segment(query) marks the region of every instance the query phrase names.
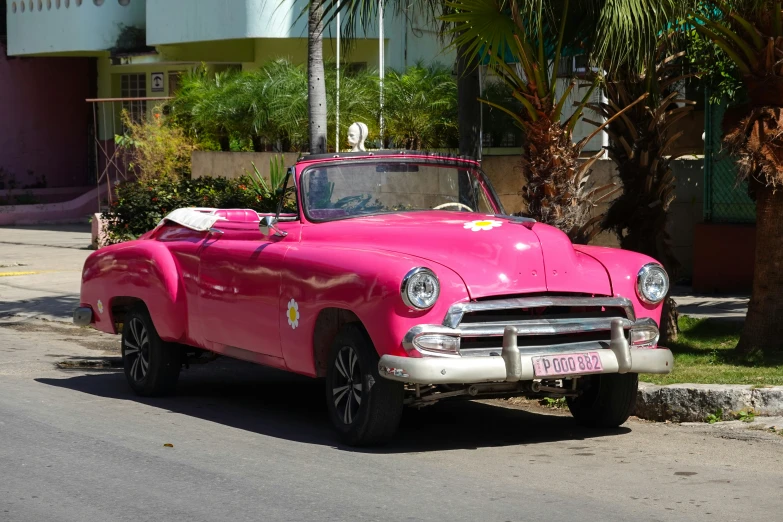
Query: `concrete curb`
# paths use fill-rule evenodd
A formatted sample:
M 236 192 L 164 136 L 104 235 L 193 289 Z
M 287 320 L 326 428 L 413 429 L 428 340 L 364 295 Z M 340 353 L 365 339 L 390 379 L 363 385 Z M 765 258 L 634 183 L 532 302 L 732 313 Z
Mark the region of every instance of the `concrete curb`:
M 644 419 L 659 421 L 692 422 L 704 422 L 707 416 L 721 411 L 723 420 L 733 419 L 736 413 L 742 411 L 753 411 L 756 415 L 771 416 L 783 416 L 783 386 L 771 387 L 755 387 L 751 385 L 696 384 L 675 384 L 663 386 L 640 382 L 634 415 Z

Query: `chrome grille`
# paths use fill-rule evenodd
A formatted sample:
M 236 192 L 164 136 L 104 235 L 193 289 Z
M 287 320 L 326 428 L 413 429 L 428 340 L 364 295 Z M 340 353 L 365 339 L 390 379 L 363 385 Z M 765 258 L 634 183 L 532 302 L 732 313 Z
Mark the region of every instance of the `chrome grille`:
M 454 304 L 450 309 L 444 321 L 444 326 L 459 329 L 461 341 L 460 352 L 463 356 L 500 355 L 503 332 L 507 326 L 515 326 L 519 332 L 518 345 L 521 352 L 564 352 L 606 348 L 610 339 L 611 320 L 618 318 L 624 319 L 624 329 L 629 330 L 635 319 L 632 302 L 628 299 L 608 297 L 544 297 L 516 298 Z

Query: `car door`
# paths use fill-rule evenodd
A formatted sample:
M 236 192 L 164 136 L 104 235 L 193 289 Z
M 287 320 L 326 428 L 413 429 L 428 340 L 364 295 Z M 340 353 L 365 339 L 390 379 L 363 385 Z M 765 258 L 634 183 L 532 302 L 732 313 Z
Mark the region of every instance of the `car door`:
M 259 231 L 258 223 L 235 223 L 228 221 L 215 224 L 223 233 L 214 235 L 202 245 L 199 269 L 199 314 L 201 318 L 203 336 L 215 351 L 240 358 L 269 363 L 254 355 L 282 358 L 279 328 L 280 319 L 279 300 L 281 277 L 286 251 L 300 238 L 300 222 L 280 223 L 279 228 L 289 234 L 284 237 L 272 234 L 264 235 Z

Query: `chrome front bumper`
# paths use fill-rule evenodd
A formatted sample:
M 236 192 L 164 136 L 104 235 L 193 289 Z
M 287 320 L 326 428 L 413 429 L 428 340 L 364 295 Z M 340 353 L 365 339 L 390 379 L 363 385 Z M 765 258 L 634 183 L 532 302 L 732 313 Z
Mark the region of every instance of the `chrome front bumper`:
M 554 355 L 551 351 L 544 350 L 532 352 L 526 349 L 523 355 L 517 345 L 518 328 L 506 325 L 500 356 L 474 357 L 410 357 L 387 355 L 382 356 L 379 362 L 379 374 L 385 378 L 397 381 L 420 384 L 462 384 L 505 381 L 510 382 L 533 380 L 539 378 L 534 374 L 533 357 L 544 355 Z M 608 348 L 595 350 L 599 355 L 603 369 L 598 374 L 619 373 L 644 373 L 663 374 L 671 372 L 673 365 L 673 357 L 671 351 L 665 348 L 630 348 L 624 333 L 625 319 L 612 319 L 611 324 L 611 338 Z M 556 352 L 560 354 L 570 353 L 574 350 Z M 546 379 L 557 379 L 559 376 L 547 376 Z M 568 379 L 580 374 L 568 374 Z

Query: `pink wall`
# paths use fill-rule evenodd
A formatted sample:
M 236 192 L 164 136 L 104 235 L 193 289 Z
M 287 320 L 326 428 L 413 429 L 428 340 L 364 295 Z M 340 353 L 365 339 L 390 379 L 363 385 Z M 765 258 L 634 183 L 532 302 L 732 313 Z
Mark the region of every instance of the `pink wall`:
M 88 58 L 7 58 L 4 47 L 0 43 L 0 167 L 7 173 L 14 174 L 19 187 L 34 183 L 36 177 L 46 176 L 47 187 L 83 186 L 88 184 L 88 154 L 93 150 L 88 140 L 89 111 L 85 101 L 95 89 L 95 76 L 92 72 L 93 64 Z

